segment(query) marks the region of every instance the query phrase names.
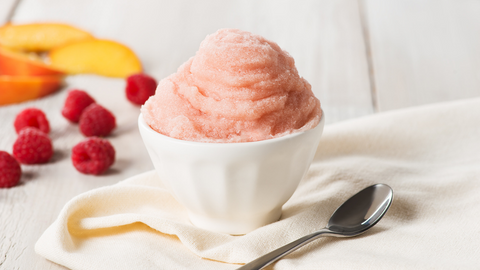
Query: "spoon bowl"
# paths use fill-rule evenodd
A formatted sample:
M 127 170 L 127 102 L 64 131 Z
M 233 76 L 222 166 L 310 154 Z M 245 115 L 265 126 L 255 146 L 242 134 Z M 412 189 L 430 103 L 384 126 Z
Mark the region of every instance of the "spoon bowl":
M 326 227 L 329 231 L 340 234 L 343 236 L 355 236 L 364 232 L 376 224 L 381 219 L 388 209 L 392 202 L 393 198 L 393 191 L 388 185 L 382 184 L 377 184 L 366 188 L 356 194 L 343 203 L 332 215 Z
M 375 225 L 385 214 L 389 208 L 393 200 L 393 191 L 387 184 L 375 184 L 362 190 L 350 198 L 334 211 L 326 227 L 318 231 L 298 239 L 288 244 L 262 256 L 247 264 L 237 269 L 240 270 L 254 270 L 261 269 L 276 261 L 308 243 L 322 236 L 349 237 L 356 236 L 363 233 Z

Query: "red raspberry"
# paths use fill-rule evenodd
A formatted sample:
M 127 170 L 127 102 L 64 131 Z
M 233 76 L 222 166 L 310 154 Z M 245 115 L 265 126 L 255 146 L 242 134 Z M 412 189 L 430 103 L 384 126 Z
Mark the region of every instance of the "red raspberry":
M 126 88 L 126 93 L 127 99 L 134 103 L 139 105 L 143 105 L 148 98 L 155 93 L 156 87 L 157 87 L 157 83 L 155 79 L 145 74 L 139 73 L 141 74 L 130 75 L 126 80 L 127 83 Z
M 93 136 L 106 136 L 110 134 L 112 130 L 116 127 L 116 121 L 114 115 L 109 111 L 103 107 L 95 103 L 88 106 L 81 115 L 80 120 L 79 126 L 80 130 L 84 135 L 88 137 Z
M 15 129 L 18 134 L 23 128 L 28 127 L 34 127 L 47 134 L 49 133 L 50 129 L 49 121 L 48 121 L 44 112 L 36 108 L 27 108 L 20 112 L 16 117 L 14 124 Z
M 71 122 L 78 123 L 81 115 L 85 108 L 96 102 L 93 98 L 84 91 L 75 89 L 70 91 L 69 92 L 65 101 L 64 107 L 63 107 L 61 112 L 63 116 Z
M 0 188 L 7 188 L 15 186 L 19 182 L 21 175 L 21 168 L 19 164 L 15 158 L 8 153 L 4 151 L 0 151 Z
M 53 154 L 53 147 L 50 138 L 46 134 L 35 128 L 31 127 L 27 127 L 21 130 L 13 146 L 13 154 L 16 159 L 21 163 L 26 164 L 36 164 L 45 163 L 49 161 Z
M 72 162 L 75 168 L 80 172 L 86 174 L 90 174 L 97 175 L 101 174 L 107 170 L 114 162 L 115 158 L 115 150 L 108 140 L 95 137 L 90 137 L 79 143 L 72 149 Z

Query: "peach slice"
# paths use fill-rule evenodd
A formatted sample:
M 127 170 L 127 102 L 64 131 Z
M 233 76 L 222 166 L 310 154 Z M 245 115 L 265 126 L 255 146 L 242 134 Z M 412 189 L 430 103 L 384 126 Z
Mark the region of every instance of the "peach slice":
M 112 77 L 121 77 L 123 78 L 136 73 L 140 73 L 142 70 L 141 62 L 134 52 L 127 47 L 115 41 L 95 39 L 97 40 L 88 40 L 71 43 L 61 47 L 52 50 L 49 54 L 51 64 L 56 68 L 70 74 L 90 73 Z
M 57 70 L 44 63 L 39 59 L 28 54 L 13 51 L 0 47 L 0 75 L 25 76 L 34 76 L 57 75 L 65 75 L 62 71 Z
M 16 50 L 33 51 L 47 51 L 59 46 L 76 41 L 88 39 L 93 39 L 93 36 L 89 33 L 66 24 L 54 23 L 34 23 L 32 24 L 21 24 L 17 25 L 9 24 L 0 27 L 0 45 Z
M 63 83 L 63 76 L 14 76 L 0 75 L 0 105 L 12 104 L 34 99 L 45 96 L 60 89 Z

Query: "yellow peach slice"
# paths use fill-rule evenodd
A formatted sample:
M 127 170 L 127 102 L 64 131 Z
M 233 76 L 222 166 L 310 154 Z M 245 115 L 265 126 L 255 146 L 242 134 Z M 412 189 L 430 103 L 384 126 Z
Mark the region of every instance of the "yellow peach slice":
M 43 61 L 34 54 L 32 55 L 13 51 L 0 47 L 0 75 L 25 76 L 33 76 L 56 75 L 65 75 L 62 71 L 57 70 L 42 62 Z
M 54 23 L 34 23 L 30 24 L 18 24 L 20 25 L 8 24 L 0 27 L 0 45 L 9 48 L 16 50 L 33 51 L 47 51 L 59 46 L 72 42 L 89 39 L 93 39 L 93 36 L 89 33 L 66 24 Z
M 126 77 L 132 74 L 142 72 L 142 67 L 140 61 L 133 51 L 124 45 L 113 41 L 96 39 L 94 40 L 86 40 L 68 44 L 50 51 L 49 56 L 52 66 L 69 74 L 74 74 L 89 73 L 112 77 Z
M 17 103 L 42 97 L 54 92 L 61 88 L 63 81 L 63 76 L 14 76 L 0 75 L 0 105 L 3 105 Z

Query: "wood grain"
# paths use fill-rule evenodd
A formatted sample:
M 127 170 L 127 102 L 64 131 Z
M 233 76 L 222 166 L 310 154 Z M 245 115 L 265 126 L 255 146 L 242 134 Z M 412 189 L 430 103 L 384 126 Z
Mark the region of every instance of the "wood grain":
M 316 95 L 320 98 L 329 123 L 373 113 L 364 45 L 357 2 L 348 0 L 300 1 L 223 1 L 217 0 L 201 1 L 128 1 L 108 0 L 102 1 L 22 0 L 11 19 L 15 23 L 23 23 L 47 21 L 58 21 L 72 24 L 91 32 L 98 37 L 113 39 L 128 45 L 139 55 L 147 72 L 160 79 L 174 72 L 178 66 L 195 54 L 200 43 L 206 36 L 220 28 L 238 28 L 254 32 L 275 41 L 295 58 L 300 74 L 311 82 Z M 63 205 L 74 196 L 97 187 L 109 185 L 153 168 L 139 136 L 136 125 L 139 109 L 127 102 L 124 96 L 124 80 L 87 75 L 67 77 L 67 86 L 56 94 L 34 101 L 15 105 L 0 107 L 0 149 L 10 152 L 16 136 L 13 126 L 14 116 L 25 107 L 35 106 L 45 111 L 52 127 L 51 137 L 54 143 L 55 155 L 52 161 L 46 165 L 22 166 L 24 173 L 20 186 L 0 190 L 0 269 L 63 269 L 35 254 L 33 249 L 35 242 L 56 217 Z M 98 177 L 82 175 L 73 168 L 70 161 L 70 149 L 83 138 L 77 126 L 67 122 L 59 113 L 68 89 L 72 88 L 85 89 L 100 103 L 116 115 L 118 128 L 109 139 L 117 150 L 117 160 L 113 167 L 106 175 Z
M 91 32 L 98 37 L 115 39 L 126 44 L 139 54 L 146 69 L 158 79 L 164 78 L 174 72 L 184 62 L 194 55 L 201 41 L 208 35 L 220 28 L 238 28 L 262 35 L 276 42 L 294 57 L 300 74 L 311 83 L 316 94 L 321 100 L 329 123 L 373 113 L 364 44 L 357 2 L 348 0 L 336 1 L 331 0 L 317 1 L 310 0 L 294 1 L 244 1 L 240 0 L 232 1 L 211 0 L 207 1 L 153 1 L 143 0 L 134 2 L 110 0 L 100 1 L 80 1 L 73 6 L 70 1 L 50 0 L 35 1 L 23 0 L 13 18 L 14 22 L 44 21 L 49 20 L 67 22 Z
M 67 78 L 68 88 L 88 89 L 89 93 L 103 106 L 112 111 L 116 117 L 118 126 L 112 135 L 107 138 L 113 145 L 116 150 L 116 161 L 112 168 L 103 176 L 90 176 L 81 174 L 75 170 L 70 160 L 71 147 L 85 139 L 78 129 L 78 125 L 72 124 L 61 116 L 60 111 L 66 96 L 66 90 L 35 101 L 14 105 L 2 107 L 0 120 L 1 132 L 0 149 L 10 152 L 16 136 L 13 126 L 15 115 L 24 108 L 33 106 L 41 109 L 46 113 L 51 125 L 51 137 L 55 151 L 52 160 L 46 165 L 22 165 L 23 174 L 20 185 L 9 189 L 0 189 L 0 269 L 48 269 L 52 264 L 34 253 L 33 247 L 36 241 L 44 230 L 51 224 L 65 204 L 74 196 L 97 187 L 114 184 L 131 176 L 153 169 L 146 151 L 141 142 L 136 123 L 139 112 L 138 107 L 131 104 L 123 97 L 124 82 L 120 80 L 108 79 L 96 76 L 83 75 Z
M 13 12 L 17 4 L 20 0 L 1 0 L 0 3 L 0 25 L 2 25 L 8 22 L 10 18 L 13 14 Z
M 412 0 L 400 1 L 365 0 L 362 1 L 368 28 L 371 47 L 375 86 L 379 110 L 383 111 L 437 102 L 480 96 L 480 1 L 448 1 L 426 0 L 418 1 Z

